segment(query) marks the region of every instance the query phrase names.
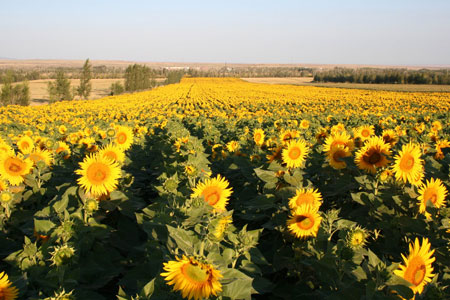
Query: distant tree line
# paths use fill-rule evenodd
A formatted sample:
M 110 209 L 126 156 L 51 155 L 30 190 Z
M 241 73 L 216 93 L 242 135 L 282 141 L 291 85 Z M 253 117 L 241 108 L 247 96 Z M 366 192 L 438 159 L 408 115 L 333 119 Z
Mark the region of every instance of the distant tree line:
M 36 70 L 28 71 L 19 70 L 5 69 L 0 69 L 0 84 L 7 82 L 14 83 L 14 82 L 18 82 L 34 80 L 40 79 L 41 74 L 40 71 Z
M 363 68 L 359 69 L 339 68 L 335 68 L 331 70 L 316 72 L 314 75 L 314 82 L 338 82 L 342 83 L 346 82 L 351 83 L 390 84 L 450 84 L 450 69 L 434 70 L 423 69 L 419 70 L 393 69 Z
M 20 84 L 13 84 L 14 80 L 11 73 L 4 75 L 2 82 L 2 87 L 0 91 L 0 105 L 22 105 L 24 106 L 29 105 L 30 99 L 30 93 L 29 88 L 27 80 Z

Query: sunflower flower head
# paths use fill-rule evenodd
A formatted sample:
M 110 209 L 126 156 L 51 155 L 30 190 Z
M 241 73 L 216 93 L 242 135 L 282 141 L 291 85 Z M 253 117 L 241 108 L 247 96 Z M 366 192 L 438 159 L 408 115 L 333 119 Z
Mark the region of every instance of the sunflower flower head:
M 409 144 L 403 145 L 401 150 L 398 155 L 394 156 L 395 160 L 393 168 L 396 180 L 405 182 L 410 182 L 411 184 L 416 185 L 420 182 L 419 179 L 423 173 L 423 161 L 421 158 L 421 153 L 420 146 L 410 143 Z
M 312 206 L 308 205 L 303 205 L 292 210 L 292 216 L 287 222 L 288 229 L 291 234 L 298 238 L 307 238 L 311 236 L 316 237 L 318 232 L 322 218 L 318 213 L 318 210 Z
M 13 300 L 17 299 L 19 291 L 16 287 L 12 286 L 12 283 L 9 281 L 7 273 L 1 272 L 0 275 L 0 299 L 5 300 Z
M 30 173 L 33 166 L 33 161 L 28 158 L 24 158 L 23 155 L 19 154 L 17 156 L 13 153 L 4 153 L 0 155 L 0 175 L 3 179 L 8 181 L 10 185 L 16 186 L 20 184 L 24 181 L 24 176 Z
M 430 282 L 434 274 L 432 274 L 433 270 L 432 264 L 435 260 L 433 256 L 435 250 L 430 250 L 431 245 L 426 237 L 422 239 L 422 244 L 421 246 L 417 237 L 414 243 L 409 245 L 409 254 L 407 258 L 402 254 L 404 265 L 400 265 L 399 269 L 395 270 L 394 274 L 403 278 L 412 284 L 410 287 L 415 294 L 422 294 L 425 285 Z
M 117 162 L 114 162 L 107 158 L 102 157 L 97 154 L 93 154 L 85 158 L 83 162 L 80 163 L 80 169 L 76 170 L 75 173 L 82 176 L 77 181 L 85 190 L 95 197 L 99 197 L 107 194 L 116 189 L 121 173 L 121 169 Z
M 419 194 L 418 198 L 419 204 L 419 212 L 424 214 L 428 217 L 430 217 L 426 211 L 427 205 L 431 205 L 437 208 L 439 208 L 445 204 L 445 199 L 448 193 L 446 188 L 440 179 L 431 178 L 429 181 L 427 179 L 426 183 L 419 188 Z
M 386 158 L 391 154 L 390 149 L 390 144 L 386 144 L 382 138 L 374 136 L 376 137 L 369 137 L 366 141 L 365 145 L 356 153 L 355 162 L 360 169 L 365 170 L 370 173 L 375 174 L 377 168 L 381 168 L 386 166 L 390 161 Z
M 311 188 L 307 189 L 301 188 L 302 189 L 297 189 L 296 192 L 295 196 L 289 199 L 289 207 L 292 209 L 305 205 L 309 205 L 313 207 L 318 209 L 321 205 L 322 203 L 322 196 L 320 192 L 316 189 Z
M 287 166 L 288 168 L 292 168 L 301 167 L 304 165 L 306 157 L 309 152 L 309 148 L 304 140 L 293 140 L 288 143 L 286 147 L 282 152 L 282 157 L 283 161 Z
M 192 193 L 191 198 L 196 198 L 198 197 L 203 198 L 204 201 L 210 205 L 217 211 L 224 211 L 232 192 L 232 188 L 228 188 L 229 184 L 227 180 L 219 175 L 215 178 L 207 179 L 203 182 L 199 183 L 193 190 L 193 195 Z
M 168 285 L 173 285 L 173 290 L 181 292 L 183 298 L 199 300 L 204 299 L 209 299 L 211 295 L 217 296 L 217 293 L 222 292 L 222 286 L 219 280 L 223 277 L 220 271 L 214 268 L 211 264 L 203 263 L 192 257 L 187 257 L 183 255 L 181 259 L 177 257 L 176 260 L 165 263 L 163 265 L 164 272 L 161 273 Z

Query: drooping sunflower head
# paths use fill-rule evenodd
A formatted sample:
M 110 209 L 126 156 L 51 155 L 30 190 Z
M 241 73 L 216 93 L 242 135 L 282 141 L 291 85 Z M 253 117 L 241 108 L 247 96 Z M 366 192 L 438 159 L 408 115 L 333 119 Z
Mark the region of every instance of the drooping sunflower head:
M 307 189 L 302 188 L 296 190 L 296 195 L 293 197 L 289 199 L 289 206 L 291 209 L 295 209 L 298 207 L 305 205 L 309 205 L 317 209 L 321 206 L 322 202 L 322 196 L 318 189 L 309 188 Z
M 351 152 L 348 147 L 340 145 L 331 148 L 326 154 L 326 156 L 327 160 L 332 168 L 337 169 L 342 169 L 346 168 L 347 165 L 343 158 L 352 156 Z
M 291 168 L 302 167 L 309 152 L 309 148 L 304 140 L 293 140 L 288 143 L 286 148 L 282 150 L 282 156 L 283 162 L 288 166 L 286 167 Z
M 429 243 L 427 238 L 422 238 L 422 244 L 421 246 L 417 237 L 414 243 L 409 245 L 409 254 L 407 258 L 402 254 L 404 265 L 400 265 L 399 269 L 395 270 L 394 273 L 395 274 L 410 282 L 412 284 L 410 287 L 414 293 L 422 293 L 425 285 L 430 282 L 434 274 L 432 274 L 433 270 L 432 263 L 436 260 L 432 255 L 434 254 L 434 250 L 430 251 L 431 244 Z
M 19 290 L 15 287 L 11 285 L 13 284 L 9 281 L 7 273 L 1 272 L 0 275 L 0 299 L 5 300 L 13 300 L 17 299 L 19 292 Z
M 232 192 L 232 188 L 228 188 L 229 184 L 227 180 L 219 175 L 215 178 L 207 179 L 203 182 L 198 184 L 193 190 L 192 198 L 200 197 L 217 211 L 224 211 Z
M 402 180 L 404 183 L 409 182 L 413 184 L 417 182 L 418 178 L 423 174 L 423 160 L 419 157 L 421 157 L 421 153 L 420 146 L 410 143 L 409 144 L 403 145 L 401 150 L 398 155 L 395 156 L 395 162 L 393 168 L 394 173 L 397 180 Z
M 28 135 L 23 135 L 17 142 L 17 146 L 21 153 L 22 152 L 23 154 L 27 154 L 31 152 L 34 148 L 35 147 L 34 142 Z
M 99 197 L 107 194 L 116 189 L 121 173 L 120 167 L 118 163 L 114 162 L 107 158 L 102 157 L 98 155 L 87 156 L 80 164 L 80 169 L 76 170 L 76 174 L 81 175 L 81 176 L 77 181 L 85 190 L 95 197 Z
M 163 263 L 165 272 L 161 273 L 168 285 L 173 285 L 173 290 L 181 292 L 183 298 L 199 300 L 204 299 L 209 299 L 211 295 L 217 296 L 217 293 L 222 292 L 222 286 L 219 280 L 223 277 L 219 270 L 215 269 L 211 264 L 199 262 L 199 261 L 192 257 L 183 256 L 180 260 L 177 256 L 176 260 Z
M 390 144 L 386 144 L 382 138 L 375 136 L 367 139 L 365 145 L 356 153 L 355 162 L 360 169 L 365 170 L 372 174 L 376 173 L 376 169 L 381 167 L 385 167 L 390 161 L 386 158 L 391 154 L 390 149 Z
M 99 152 L 99 156 L 109 159 L 115 162 L 121 163 L 123 162 L 125 158 L 125 154 L 122 148 L 112 143 L 111 143 L 101 148 Z
M 124 126 L 117 126 L 116 131 L 115 139 L 114 140 L 118 147 L 123 148 L 121 149 L 126 150 L 130 148 L 133 142 L 133 133 L 131 128 Z
M 445 199 L 447 195 L 447 190 L 440 179 L 431 178 L 429 182 L 428 179 L 425 184 L 419 189 L 419 195 L 417 199 L 419 200 L 419 213 L 426 213 L 426 209 L 428 201 L 437 208 L 439 208 L 445 204 Z
M 265 135 L 264 130 L 259 128 L 260 129 L 256 129 L 253 135 L 253 139 L 256 145 L 260 146 L 261 145 L 264 143 Z
M 30 173 L 33 166 L 33 161 L 28 158 L 24 159 L 22 155 L 18 153 L 17 157 L 14 153 L 7 154 L 3 153 L 4 154 L 0 154 L 0 177 L 6 180 L 12 185 L 16 186 L 24 181 L 24 176 Z
M 214 237 L 220 240 L 222 239 L 226 230 L 232 222 L 232 216 L 230 215 L 226 215 L 228 216 L 224 216 L 217 220 L 217 221 L 215 224 L 213 233 Z
M 308 205 L 303 205 L 292 210 L 292 216 L 287 222 L 289 232 L 298 238 L 307 238 L 311 236 L 316 236 L 319 229 L 322 218 L 318 213 L 318 210 L 312 206 Z

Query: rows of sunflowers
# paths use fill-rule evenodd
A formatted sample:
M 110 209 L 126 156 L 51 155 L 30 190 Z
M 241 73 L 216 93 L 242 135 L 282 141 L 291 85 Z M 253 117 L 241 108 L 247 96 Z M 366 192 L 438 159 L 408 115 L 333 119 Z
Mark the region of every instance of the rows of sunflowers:
M 37 107 L 8 106 L 0 109 L 0 300 L 27 299 L 209 299 L 450 299 L 450 210 L 446 208 L 450 160 L 450 93 L 410 93 L 254 84 L 237 79 L 185 78 L 182 82 L 148 91 L 88 101 L 63 102 Z

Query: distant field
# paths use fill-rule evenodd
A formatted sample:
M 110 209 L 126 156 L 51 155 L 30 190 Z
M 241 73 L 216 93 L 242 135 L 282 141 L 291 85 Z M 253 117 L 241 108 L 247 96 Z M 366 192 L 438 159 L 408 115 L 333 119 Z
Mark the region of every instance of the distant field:
M 219 69 L 225 67 L 235 68 L 244 67 L 295 67 L 318 68 L 323 70 L 330 69 L 337 67 L 354 68 L 370 67 L 377 68 L 402 68 L 412 70 L 416 70 L 424 68 L 431 69 L 449 68 L 449 65 L 421 65 L 413 66 L 391 65 L 377 65 L 337 64 L 313 64 L 301 63 L 279 64 L 270 64 L 256 63 L 252 64 L 236 63 L 212 63 L 190 62 L 142 62 L 113 60 L 89 60 L 93 66 L 103 66 L 121 68 L 125 69 L 129 65 L 135 63 L 143 64 L 152 68 L 179 67 L 183 68 L 186 67 L 203 70 L 214 69 Z M 34 69 L 39 68 L 43 69 L 48 68 L 65 67 L 80 68 L 83 66 L 84 60 L 55 60 L 33 59 L 22 60 L 18 59 L 0 59 L 0 69 L 4 68 L 15 69 Z
M 30 92 L 31 100 L 31 105 L 40 105 L 48 103 L 49 99 L 47 88 L 47 83 L 50 81 L 55 81 L 52 79 L 48 79 L 44 80 L 39 80 L 29 81 Z M 96 99 L 104 97 L 109 95 L 110 91 L 110 87 L 112 83 L 119 81 L 123 84 L 125 79 L 91 79 L 92 86 L 92 90 L 89 99 Z M 78 79 L 71 79 L 71 87 L 77 87 L 81 81 Z M 155 81 L 160 82 L 166 80 L 163 78 L 159 78 Z M 0 88 L 2 86 L 0 83 Z
M 243 80 L 254 83 L 279 84 L 287 84 L 307 86 L 329 87 L 340 88 L 360 89 L 377 90 L 393 91 L 404 92 L 450 92 L 450 85 L 426 85 L 404 84 L 369 84 L 347 83 L 313 83 L 311 77 L 293 77 L 291 78 L 242 78 Z

